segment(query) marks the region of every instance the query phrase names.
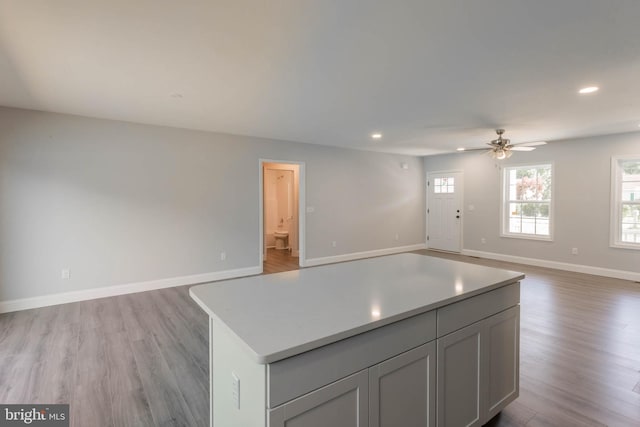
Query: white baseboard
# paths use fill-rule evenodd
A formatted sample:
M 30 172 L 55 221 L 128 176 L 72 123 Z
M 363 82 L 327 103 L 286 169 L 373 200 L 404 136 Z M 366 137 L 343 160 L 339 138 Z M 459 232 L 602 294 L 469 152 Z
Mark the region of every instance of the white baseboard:
M 422 249 L 426 249 L 426 244 L 422 243 L 413 245 L 397 247 L 352 253 L 333 256 L 316 258 L 306 259 L 305 267 L 315 266 L 333 263 L 355 260 L 365 258 L 388 255 Z
M 107 297 L 140 292 L 185 285 L 191 285 L 247 276 L 256 275 L 262 273 L 262 266 L 244 268 L 185 276 L 161 279 L 156 280 L 96 288 L 20 299 L 4 301 L 0 301 L 0 313 L 4 313 L 61 304 Z
M 640 273 L 635 272 L 584 265 L 553 261 L 534 258 L 523 257 L 496 253 L 473 250 L 464 250 L 460 253 L 464 255 L 523 264 L 575 272 L 608 277 L 634 281 L 640 281 Z

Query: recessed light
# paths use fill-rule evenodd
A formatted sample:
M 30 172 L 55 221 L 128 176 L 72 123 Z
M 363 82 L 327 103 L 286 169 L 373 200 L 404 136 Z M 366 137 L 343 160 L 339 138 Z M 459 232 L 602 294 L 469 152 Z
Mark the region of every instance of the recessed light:
M 580 89 L 579 92 L 581 94 L 588 94 L 593 93 L 599 90 L 599 87 L 595 86 L 591 86 L 589 87 L 585 87 Z
M 457 151 L 461 151 L 459 152 L 464 151 L 465 151 L 465 148 L 461 147 L 460 147 L 455 150 Z
M 372 133 L 371 136 L 372 139 L 380 139 L 382 138 L 382 134 L 377 132 L 376 133 Z

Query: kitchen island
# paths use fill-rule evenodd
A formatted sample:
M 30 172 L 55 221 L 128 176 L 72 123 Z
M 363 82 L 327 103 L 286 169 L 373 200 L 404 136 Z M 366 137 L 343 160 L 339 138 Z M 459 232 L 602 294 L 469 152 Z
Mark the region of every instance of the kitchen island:
M 519 378 L 519 282 L 524 276 L 520 273 L 414 254 L 400 254 L 286 272 L 211 283 L 192 287 L 189 294 L 210 316 L 210 359 L 211 425 L 217 427 L 413 426 L 438 426 L 482 425 L 518 396 Z

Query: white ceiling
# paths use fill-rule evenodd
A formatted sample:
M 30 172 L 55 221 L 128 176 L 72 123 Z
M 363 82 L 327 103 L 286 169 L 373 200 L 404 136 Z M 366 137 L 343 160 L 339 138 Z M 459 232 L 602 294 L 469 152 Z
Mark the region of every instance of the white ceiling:
M 492 129 L 503 126 L 512 142 L 557 139 L 640 130 L 640 0 L 321 0 L 0 0 L 0 105 L 97 117 L 346 147 L 420 155 L 454 151 L 457 146 L 480 147 L 495 136 Z M 577 95 L 578 88 L 596 84 L 602 89 L 594 95 Z M 381 130 L 384 139 L 374 142 L 368 135 Z

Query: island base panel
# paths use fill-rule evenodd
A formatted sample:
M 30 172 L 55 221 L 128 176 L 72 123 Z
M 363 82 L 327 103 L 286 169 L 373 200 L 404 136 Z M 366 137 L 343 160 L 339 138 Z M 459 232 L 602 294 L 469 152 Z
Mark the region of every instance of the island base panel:
M 212 411 L 211 426 L 220 427 L 238 427 L 257 426 L 261 427 L 265 425 L 266 379 L 266 366 L 256 363 L 240 341 L 226 326 L 214 319 L 210 319 L 210 351 L 211 355 L 210 378 L 210 398 Z

